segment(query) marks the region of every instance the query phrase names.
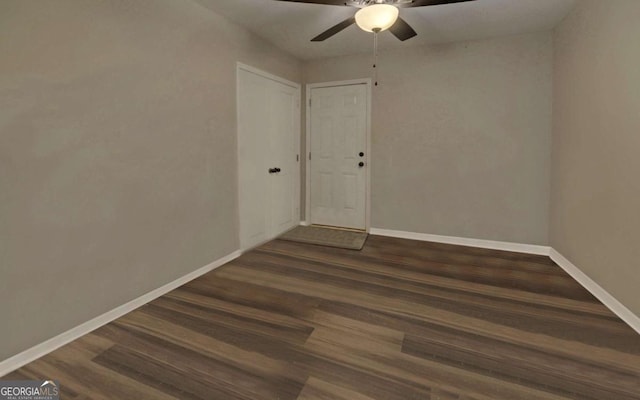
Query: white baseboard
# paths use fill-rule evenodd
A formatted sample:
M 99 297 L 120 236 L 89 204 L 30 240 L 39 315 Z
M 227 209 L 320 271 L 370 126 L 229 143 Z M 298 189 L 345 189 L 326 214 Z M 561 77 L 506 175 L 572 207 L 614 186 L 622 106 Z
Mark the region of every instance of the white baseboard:
M 311 224 L 306 221 L 300 221 L 299 225 L 300 224 L 302 226 L 310 226 Z
M 227 263 L 240 256 L 241 251 L 234 251 L 234 252 L 215 261 L 199 269 L 194 271 L 122 305 L 52 338 L 45 341 L 3 361 L 0 364 L 0 377 L 5 375 L 35 360 L 108 323 L 159 297 L 181 286 L 190 281 L 215 269 Z
M 450 244 L 490 249 L 508 251 L 549 256 L 551 247 L 545 246 L 486 240 L 428 234 L 375 228 L 371 228 L 369 234 L 415 240 Z
M 615 314 L 633 329 L 640 334 L 640 317 L 636 315 L 603 288 L 557 251 L 551 248 L 550 254 L 550 258 L 594 296 Z

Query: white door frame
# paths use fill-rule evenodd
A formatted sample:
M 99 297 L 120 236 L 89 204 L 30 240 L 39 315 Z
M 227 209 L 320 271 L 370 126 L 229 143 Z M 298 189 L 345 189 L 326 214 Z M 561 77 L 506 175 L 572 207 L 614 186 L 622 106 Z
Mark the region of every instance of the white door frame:
M 311 133 L 311 109 L 310 105 L 311 95 L 311 90 L 315 88 L 320 88 L 344 86 L 366 84 L 367 92 L 366 138 L 366 176 L 365 180 L 366 184 L 365 199 L 365 228 L 367 232 L 370 230 L 371 192 L 371 169 L 372 165 L 371 148 L 371 115 L 372 93 L 372 80 L 368 78 L 308 84 L 306 84 L 306 112 L 305 116 L 306 124 L 306 143 L 305 166 L 306 171 L 305 204 L 305 224 L 311 224 L 311 208 L 310 201 L 311 179 L 310 169 L 311 141 L 310 135 Z
M 235 180 L 237 185 L 236 190 L 237 201 L 236 204 L 240 204 L 239 197 L 239 165 L 240 161 L 238 157 L 238 123 L 240 110 L 239 97 L 238 93 L 240 87 L 239 83 L 241 70 L 249 72 L 296 89 L 297 95 L 298 106 L 300 105 L 301 91 L 301 84 L 293 82 L 240 62 L 236 62 L 236 67 L 236 175 Z M 301 161 L 302 157 L 298 153 L 298 167 L 294 172 L 294 186 L 293 190 L 294 200 L 293 204 L 299 212 L 295 212 L 295 225 L 300 224 L 300 194 L 301 190 L 300 186 L 301 170 Z M 301 132 L 300 111 L 296 115 L 296 130 L 294 148 L 300 149 Z M 237 234 L 237 238 L 239 245 L 241 243 L 240 232 L 240 207 L 237 207 L 237 221 L 238 227 Z M 240 249 L 243 251 L 249 249 Z

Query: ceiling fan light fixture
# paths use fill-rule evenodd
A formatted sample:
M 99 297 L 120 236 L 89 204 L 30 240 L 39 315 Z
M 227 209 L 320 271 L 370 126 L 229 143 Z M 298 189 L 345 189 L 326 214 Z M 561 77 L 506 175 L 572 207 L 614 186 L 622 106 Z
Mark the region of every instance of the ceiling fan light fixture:
M 369 32 L 373 32 L 375 31 L 380 32 L 389 29 L 397 21 L 399 14 L 399 9 L 393 5 L 387 4 L 373 4 L 359 10 L 355 15 L 356 24 L 363 30 Z

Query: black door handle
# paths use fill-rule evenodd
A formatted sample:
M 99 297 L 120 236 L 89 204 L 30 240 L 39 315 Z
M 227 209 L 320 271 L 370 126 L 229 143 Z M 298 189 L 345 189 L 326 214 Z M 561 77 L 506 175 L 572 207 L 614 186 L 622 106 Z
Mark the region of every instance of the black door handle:
M 277 169 L 278 168 L 269 168 L 268 171 L 271 174 L 278 172 Z
M 281 172 L 281 169 L 278 167 L 275 168 L 276 172 L 277 173 Z
M 360 167 L 364 167 L 365 163 L 364 165 L 364 161 L 363 163 L 362 161 L 358 163 L 359 168 Z
M 359 155 L 361 157 L 365 156 L 364 155 L 364 152 L 360 152 Z

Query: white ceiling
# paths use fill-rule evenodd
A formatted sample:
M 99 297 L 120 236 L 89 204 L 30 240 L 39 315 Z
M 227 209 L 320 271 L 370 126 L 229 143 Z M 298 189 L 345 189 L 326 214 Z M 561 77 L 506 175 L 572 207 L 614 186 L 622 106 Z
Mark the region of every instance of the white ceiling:
M 418 36 L 401 43 L 388 32 L 382 32 L 380 39 L 380 49 L 402 47 L 486 38 L 552 29 L 562 20 L 578 0 L 477 0 L 470 2 L 417 8 L 401 9 L 401 15 L 417 32 Z M 301 59 L 307 60 L 372 51 L 372 34 L 364 32 L 354 25 L 323 42 L 310 42 L 311 38 L 354 14 L 357 9 L 349 7 L 283 2 L 272 0 L 195 0 L 200 4 L 226 17 Z

